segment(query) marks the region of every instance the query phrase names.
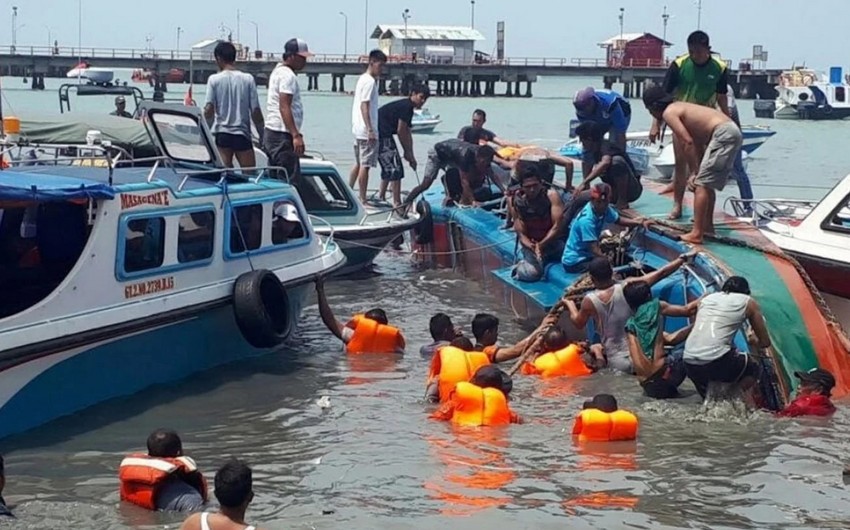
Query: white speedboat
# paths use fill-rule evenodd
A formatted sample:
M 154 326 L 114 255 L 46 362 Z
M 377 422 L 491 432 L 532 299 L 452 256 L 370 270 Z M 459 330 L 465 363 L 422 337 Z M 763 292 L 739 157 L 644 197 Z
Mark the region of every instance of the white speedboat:
M 84 79 L 93 84 L 104 85 L 111 83 L 114 78 L 114 71 L 110 69 L 97 67 L 91 67 L 88 63 L 82 62 L 66 73 L 66 78 L 73 79 Z
M 442 121 L 439 115 L 433 115 L 426 109 L 416 109 L 414 112 L 414 116 L 412 121 L 411 132 L 416 133 L 424 133 L 428 134 L 433 133 L 435 129 Z

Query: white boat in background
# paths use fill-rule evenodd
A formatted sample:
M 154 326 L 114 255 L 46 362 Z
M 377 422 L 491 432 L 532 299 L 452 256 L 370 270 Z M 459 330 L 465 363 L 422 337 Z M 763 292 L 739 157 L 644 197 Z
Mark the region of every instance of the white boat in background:
M 411 132 L 416 133 L 424 133 L 428 134 L 433 133 L 435 129 L 442 121 L 439 115 L 433 115 L 426 109 L 416 109 L 414 112 L 414 116 L 412 121 Z
M 779 77 L 779 83 L 777 87 L 778 97 L 773 101 L 757 101 L 754 105 L 755 117 L 796 120 L 841 120 L 850 117 L 850 87 L 841 67 L 832 67 L 828 77 L 819 75 L 815 70 L 802 68 L 783 72 Z
M 111 83 L 114 78 L 114 71 L 107 68 L 91 67 L 87 62 L 82 62 L 66 73 L 66 77 L 70 79 L 85 79 L 91 83 L 101 85 L 105 85 Z

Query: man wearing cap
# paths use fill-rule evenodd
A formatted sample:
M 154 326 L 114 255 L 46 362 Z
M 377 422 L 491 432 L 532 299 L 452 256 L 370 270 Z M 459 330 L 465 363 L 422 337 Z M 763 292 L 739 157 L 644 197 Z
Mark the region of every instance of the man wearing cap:
M 300 39 L 294 38 L 285 43 L 283 61 L 277 65 L 270 76 L 268 93 L 264 140 L 264 150 L 269 158 L 270 165 L 285 168 L 287 175 L 280 175 L 281 178 L 297 179 L 300 173 L 299 157 L 305 153 L 305 144 L 301 129 L 303 121 L 303 109 L 296 72 L 300 71 L 305 67 L 307 59 L 313 54 L 308 51 L 307 43 Z
M 582 123 L 591 122 L 598 124 L 608 135 L 608 139 L 623 150 L 626 150 L 626 134 L 630 124 L 631 116 L 631 105 L 620 94 L 607 90 L 596 90 L 592 87 L 586 87 L 575 94 L 573 102 L 576 112 L 577 119 Z
M 828 416 L 834 413 L 836 409 L 830 399 L 831 391 L 835 386 L 836 382 L 834 377 L 829 371 L 819 368 L 814 368 L 806 372 L 795 372 L 795 376 L 800 382 L 796 398 L 777 415 L 787 417 L 810 416 Z
M 353 188 L 354 182 L 359 182 L 359 198 L 361 203 L 365 204 L 367 200 L 369 173 L 370 169 L 378 165 L 378 116 L 379 112 L 378 103 L 379 92 L 377 82 L 383 66 L 388 61 L 385 53 L 377 49 L 370 52 L 367 71 L 360 76 L 355 88 L 352 109 L 352 132 L 355 138 L 355 164 L 350 175 L 350 184 Z
M 275 205 L 273 212 L 272 235 L 272 243 L 275 245 L 280 245 L 288 243 L 292 239 L 302 239 L 305 235 L 297 209 L 293 204 L 286 202 L 282 202 Z
M 115 111 L 111 112 L 110 115 L 125 118 L 133 118 L 133 115 L 126 111 L 126 101 L 124 96 L 117 96 L 114 101 L 115 107 Z

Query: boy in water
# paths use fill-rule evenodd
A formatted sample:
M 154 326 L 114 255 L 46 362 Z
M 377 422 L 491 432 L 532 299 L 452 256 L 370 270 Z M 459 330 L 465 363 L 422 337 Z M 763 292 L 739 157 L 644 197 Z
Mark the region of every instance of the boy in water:
M 836 384 L 834 376 L 826 370 L 819 368 L 815 368 L 806 372 L 798 372 L 794 374 L 800 381 L 797 397 L 784 409 L 777 414 L 781 416 L 788 417 L 809 416 L 828 416 L 834 413 L 836 409 L 830 399 L 831 391 Z

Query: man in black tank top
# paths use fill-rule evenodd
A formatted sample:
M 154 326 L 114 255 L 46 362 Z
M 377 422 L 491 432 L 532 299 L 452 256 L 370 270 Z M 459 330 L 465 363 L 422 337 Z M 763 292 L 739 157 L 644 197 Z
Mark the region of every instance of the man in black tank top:
M 517 280 L 530 282 L 537 281 L 543 276 L 546 264 L 559 261 L 564 248 L 564 241 L 561 237 L 563 225 L 564 205 L 557 190 L 544 188 L 538 164 L 522 164 L 518 177 L 520 188 L 513 202 L 514 212 L 514 228 L 520 243 L 521 259 L 514 268 L 513 275 Z

